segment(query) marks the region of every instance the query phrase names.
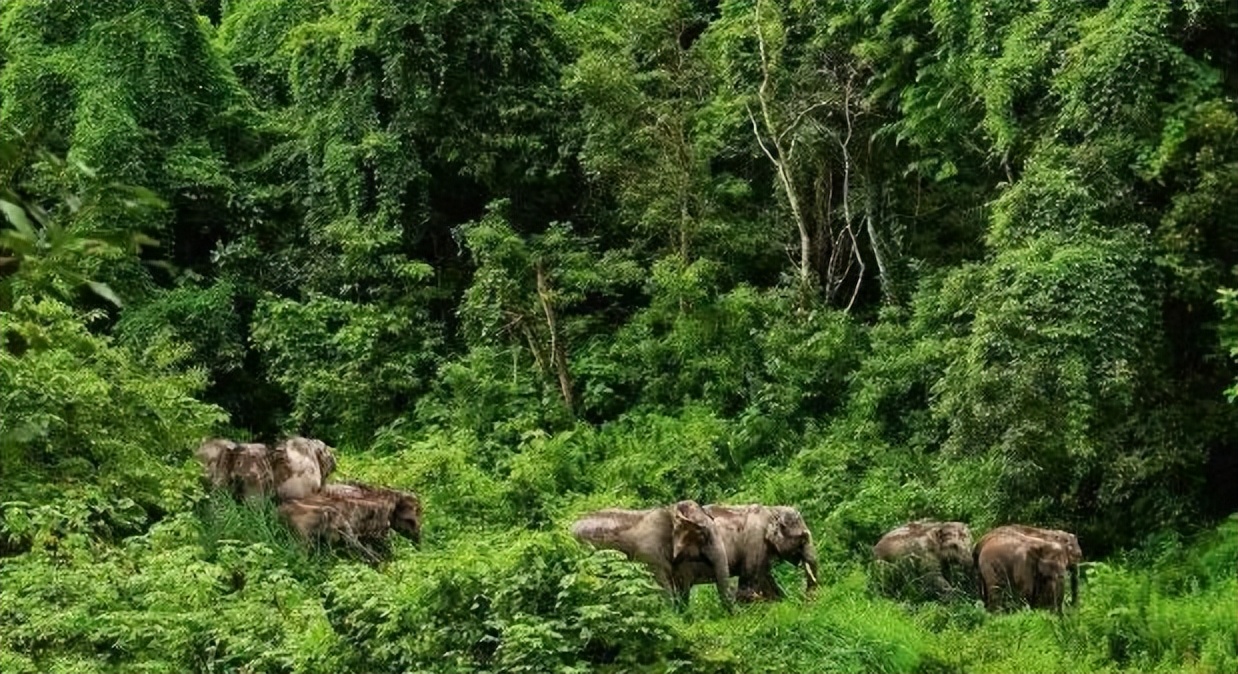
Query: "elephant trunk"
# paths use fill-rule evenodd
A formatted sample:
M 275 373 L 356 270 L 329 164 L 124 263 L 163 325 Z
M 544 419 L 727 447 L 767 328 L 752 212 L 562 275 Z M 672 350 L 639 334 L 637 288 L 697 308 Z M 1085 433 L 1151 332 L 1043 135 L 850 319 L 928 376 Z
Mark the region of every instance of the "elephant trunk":
M 805 569 L 806 579 L 806 591 L 810 592 L 818 586 L 818 558 L 814 547 L 810 540 L 804 547 L 802 557 L 803 564 Z
M 1077 564 L 1072 564 L 1069 569 L 1071 589 L 1071 605 L 1077 605 L 1078 601 L 1078 579 L 1079 569 Z

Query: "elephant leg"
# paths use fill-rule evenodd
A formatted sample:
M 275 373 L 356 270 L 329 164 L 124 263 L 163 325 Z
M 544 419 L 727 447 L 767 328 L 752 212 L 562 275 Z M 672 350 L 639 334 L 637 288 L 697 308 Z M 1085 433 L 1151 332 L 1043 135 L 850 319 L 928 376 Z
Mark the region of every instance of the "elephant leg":
M 691 590 L 691 584 L 687 583 L 677 583 L 670 589 L 673 605 L 679 610 L 686 610 L 690 604 Z
M 991 613 L 997 612 L 1000 603 L 1002 588 L 1001 584 L 994 579 L 986 579 L 982 577 L 983 599 L 986 610 Z
M 659 566 L 652 566 L 651 569 L 656 583 L 661 587 L 674 594 L 677 583 L 673 573 L 670 568 Z
M 736 600 L 745 604 L 777 598 L 773 593 L 777 591 L 776 585 L 767 582 L 758 575 L 754 576 L 745 575 L 740 577 Z
M 768 600 L 779 600 L 784 596 L 782 590 L 777 584 L 769 570 L 767 569 L 757 576 L 756 582 L 756 586 L 762 597 Z
M 806 593 L 811 593 L 816 590 L 819 584 L 818 576 L 819 574 L 819 562 L 815 548 L 810 541 L 804 547 L 802 554 L 802 562 L 804 567 L 806 578 L 806 584 L 805 589 Z

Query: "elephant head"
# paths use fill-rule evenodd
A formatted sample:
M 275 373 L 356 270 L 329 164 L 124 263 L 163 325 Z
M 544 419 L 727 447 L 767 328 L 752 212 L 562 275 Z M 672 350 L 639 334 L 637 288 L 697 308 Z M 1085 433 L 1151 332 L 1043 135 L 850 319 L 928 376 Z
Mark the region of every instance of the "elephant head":
M 324 480 L 333 472 L 336 466 L 336 461 L 331 447 L 319 440 L 310 440 L 308 444 L 309 451 L 320 467 L 321 475 Z
M 197 458 L 204 466 L 204 475 L 206 482 L 210 487 L 218 489 L 226 488 L 230 484 L 234 459 L 238 446 L 235 442 L 222 438 L 212 438 L 203 442 L 195 452 Z
M 265 497 L 274 490 L 274 478 L 269 448 L 265 444 L 255 443 L 240 444 L 233 458 L 231 476 L 234 492 L 238 496 L 245 499 Z
M 938 559 L 943 565 L 949 562 L 955 562 L 966 568 L 971 568 L 974 564 L 972 537 L 968 526 L 961 522 L 934 523 L 930 543 Z
M 1028 553 L 1029 563 L 1034 565 L 1034 577 L 1032 587 L 1032 603 L 1037 606 L 1046 606 L 1060 612 L 1062 607 L 1064 591 L 1064 580 L 1071 562 L 1072 556 L 1069 550 L 1058 543 L 1051 541 L 1043 541 L 1032 546 Z
M 391 528 L 415 544 L 420 544 L 422 516 L 422 509 L 419 499 L 414 495 L 408 493 L 400 492 L 395 503 L 395 507 L 390 520 Z
M 817 562 L 816 553 L 812 543 L 812 536 L 801 514 L 794 508 L 786 506 L 774 506 L 769 509 L 770 515 L 764 534 L 765 542 L 777 556 L 794 564 L 803 563 L 807 577 L 807 589 L 812 590 L 817 584 Z

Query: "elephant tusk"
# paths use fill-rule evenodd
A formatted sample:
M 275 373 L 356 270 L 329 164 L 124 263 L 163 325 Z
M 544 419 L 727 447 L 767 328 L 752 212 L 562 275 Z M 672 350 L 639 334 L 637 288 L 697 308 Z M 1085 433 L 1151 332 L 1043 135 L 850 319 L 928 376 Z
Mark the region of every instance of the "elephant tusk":
M 804 568 L 807 576 L 813 585 L 817 585 L 818 581 L 809 564 L 805 563 Z

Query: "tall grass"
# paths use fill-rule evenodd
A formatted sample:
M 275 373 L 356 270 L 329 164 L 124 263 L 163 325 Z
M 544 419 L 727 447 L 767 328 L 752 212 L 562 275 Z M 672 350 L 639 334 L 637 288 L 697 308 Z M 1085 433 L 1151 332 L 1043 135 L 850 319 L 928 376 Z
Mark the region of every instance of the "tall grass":
M 866 566 L 850 558 L 833 558 L 821 571 L 825 584 L 812 596 L 804 596 L 801 572 L 784 564 L 775 573 L 789 596 L 782 602 L 744 605 L 728 615 L 710 586 L 697 587 L 686 610 L 675 609 L 642 568 L 611 552 L 591 553 L 560 531 L 459 531 L 422 550 L 397 545 L 393 560 L 374 566 L 304 546 L 277 520 L 271 506 L 238 504 L 219 494 L 199 502 L 197 512 L 173 516 L 121 544 L 35 551 L 0 561 L 0 670 L 8 674 L 69 671 L 162 672 L 209 671 L 292 672 L 407 671 L 760 673 L 765 672 L 1177 672 L 1232 674 L 1237 670 L 1238 518 L 1193 541 L 1161 536 L 1137 552 L 1089 565 L 1079 604 L 1060 616 L 1029 609 L 991 616 L 966 596 L 949 603 L 892 599 L 876 592 Z

